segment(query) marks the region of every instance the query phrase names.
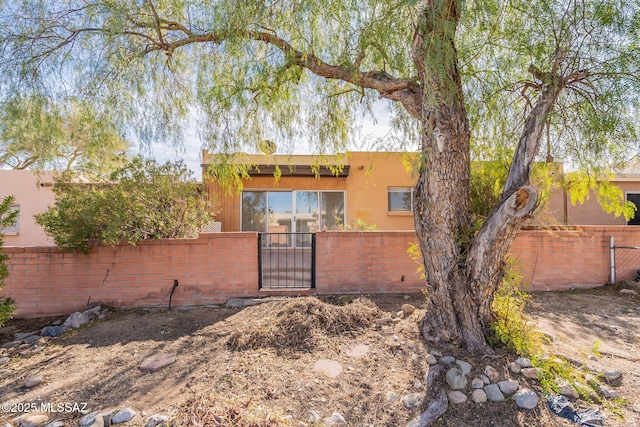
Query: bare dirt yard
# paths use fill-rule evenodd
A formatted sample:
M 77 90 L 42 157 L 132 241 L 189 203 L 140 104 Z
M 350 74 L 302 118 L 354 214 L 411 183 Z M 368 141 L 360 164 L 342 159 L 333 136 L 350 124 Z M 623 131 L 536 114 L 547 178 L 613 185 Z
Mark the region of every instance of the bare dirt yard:
M 14 319 L 0 330 L 0 397 L 0 425 L 42 425 L 58 420 L 69 426 L 77 426 L 83 415 L 79 410 L 109 412 L 130 408 L 137 414 L 122 426 L 146 426 L 154 415 L 161 415 L 178 426 L 313 426 L 332 425 L 365 426 L 404 426 L 426 409 L 424 376 L 430 369 L 428 354 L 450 355 L 471 365 L 468 385 L 461 390 L 468 398 L 465 403 L 452 404 L 436 426 L 578 426 L 548 410 L 539 382 L 507 369 L 516 356 L 498 348 L 496 358 L 473 356 L 451 349 L 426 348 L 420 340 L 418 323 L 424 312 L 422 295 L 374 295 L 361 300 L 351 296 L 288 298 L 273 298 L 262 304 L 236 308 L 226 306 L 189 309 L 116 310 L 103 308 L 100 316 L 86 325 L 54 338 L 16 345 L 16 334 L 35 332 L 65 317 L 42 319 Z M 640 426 L 640 297 L 630 292 L 620 293 L 623 288 L 640 292 L 635 282 L 622 286 L 577 291 L 534 294 L 527 309 L 533 326 L 547 334 L 549 355 L 559 355 L 596 376 L 605 370 L 620 370 L 623 382 L 612 388 L 619 398 L 588 401 L 571 399 L 575 408 L 598 408 L 605 418 L 594 425 L 621 427 Z M 511 394 L 502 402 L 474 403 L 471 380 L 483 373 L 487 364 L 496 368 L 502 380 L 517 380 L 520 387 L 535 391 L 540 399 L 533 410 L 518 408 Z M 144 359 L 159 353 L 176 354 L 176 362 L 154 372 L 139 369 Z M 417 309 L 411 314 L 403 314 L 402 305 L 409 304 Z M 36 384 L 28 388 L 24 383 L 30 379 Z M 439 384 L 448 389 L 441 376 Z

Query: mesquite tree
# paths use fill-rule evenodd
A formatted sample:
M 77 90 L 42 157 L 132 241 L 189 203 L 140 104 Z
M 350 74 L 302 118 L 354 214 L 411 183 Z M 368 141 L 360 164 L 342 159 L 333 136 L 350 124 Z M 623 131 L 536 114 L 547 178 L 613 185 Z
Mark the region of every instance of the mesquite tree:
M 182 1 L 178 0 L 102 0 L 28 1 L 4 5 L 0 14 L 0 38 L 3 70 L 2 97 L 17 93 L 34 93 L 60 100 L 72 95 L 94 101 L 100 111 L 145 141 L 162 140 L 180 142 L 185 128 L 195 127 L 214 151 L 230 153 L 268 138 L 285 150 L 305 142 L 317 154 L 343 148 L 351 136 L 355 117 L 370 114 L 377 98 L 387 99 L 396 130 L 405 132 L 404 145 L 420 152 L 414 201 L 415 225 L 424 260 L 429 306 L 421 331 L 428 341 L 461 345 L 473 351 L 488 351 L 485 337 L 491 318 L 492 297 L 503 275 L 503 259 L 521 224 L 536 206 L 537 192 L 530 182 L 532 165 L 541 150 L 546 157 L 593 169 L 621 160 L 636 142 L 640 11 L 638 3 L 613 0 L 245 0 Z M 497 152 L 512 152 L 510 171 L 500 199 L 484 222 L 474 222 L 469 211 L 470 157 L 482 160 Z

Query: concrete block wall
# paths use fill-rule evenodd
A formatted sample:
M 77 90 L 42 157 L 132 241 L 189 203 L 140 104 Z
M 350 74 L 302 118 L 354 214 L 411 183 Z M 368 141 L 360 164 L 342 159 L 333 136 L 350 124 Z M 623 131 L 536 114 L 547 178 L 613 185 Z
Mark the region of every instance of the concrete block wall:
M 65 253 L 51 247 L 37 248 L 4 248 L 10 256 L 10 275 L 1 294 L 15 298 L 18 304 L 18 317 L 56 315 L 84 309 L 88 301 L 98 301 L 115 306 L 167 306 L 174 279 L 180 281 L 171 301 L 175 305 L 202 305 L 223 303 L 230 297 L 247 297 L 274 294 L 258 290 L 257 233 L 213 233 L 200 235 L 199 239 L 151 241 L 134 246 L 96 247 L 88 255 Z M 407 254 L 408 244 L 418 242 L 414 231 L 377 231 L 373 232 L 317 232 L 316 294 L 419 292 L 425 287 L 417 272 L 417 265 Z M 640 227 L 618 226 L 583 226 L 570 231 L 523 230 L 518 234 L 509 255 L 516 260 L 525 281 L 530 283 L 532 290 L 565 290 L 571 287 L 589 287 L 603 285 L 609 282 L 609 236 L 615 236 L 617 246 L 640 246 Z M 630 260 L 618 266 L 618 280 L 629 280 L 635 277 L 635 270 L 640 269 L 640 250 L 632 250 Z

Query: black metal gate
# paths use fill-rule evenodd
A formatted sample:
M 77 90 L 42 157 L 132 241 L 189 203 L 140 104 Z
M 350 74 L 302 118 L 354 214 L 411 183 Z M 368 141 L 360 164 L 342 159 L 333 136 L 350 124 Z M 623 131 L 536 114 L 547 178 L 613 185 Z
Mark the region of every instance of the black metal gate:
M 315 288 L 316 272 L 316 233 L 300 233 L 258 233 L 258 251 L 259 289 L 306 289 Z

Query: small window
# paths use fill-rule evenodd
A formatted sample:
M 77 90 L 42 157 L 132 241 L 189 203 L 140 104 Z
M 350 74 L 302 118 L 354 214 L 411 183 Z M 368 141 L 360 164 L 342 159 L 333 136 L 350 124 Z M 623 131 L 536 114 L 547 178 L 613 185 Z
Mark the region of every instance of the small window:
M 635 216 L 628 221 L 628 225 L 640 225 L 640 193 L 627 193 L 627 201 L 634 203 L 637 209 L 635 213 Z
M 2 230 L 3 235 L 4 234 L 18 234 L 20 229 L 20 218 L 19 213 L 20 209 L 19 205 L 14 205 L 10 207 L 11 211 L 18 211 L 18 215 L 15 218 L 15 222 Z
M 413 200 L 413 189 L 410 187 L 388 187 L 388 212 L 412 212 Z

